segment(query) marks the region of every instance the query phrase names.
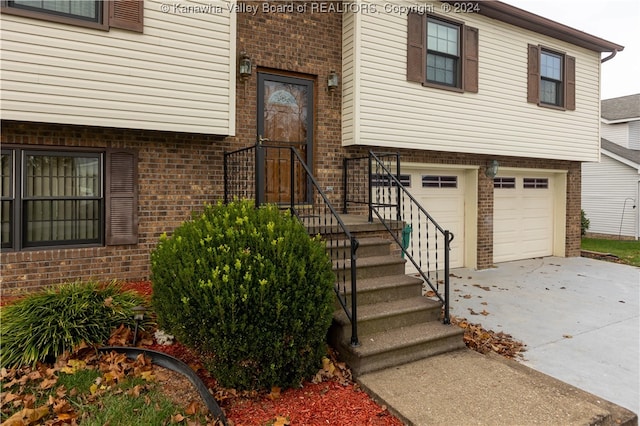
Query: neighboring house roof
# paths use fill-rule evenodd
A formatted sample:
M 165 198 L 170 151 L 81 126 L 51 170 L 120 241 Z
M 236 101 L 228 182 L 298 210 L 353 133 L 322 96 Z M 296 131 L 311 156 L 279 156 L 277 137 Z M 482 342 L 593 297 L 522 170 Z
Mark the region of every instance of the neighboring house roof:
M 601 103 L 601 117 L 610 121 L 619 121 L 629 119 L 640 118 L 640 94 L 635 94 L 626 96 L 603 100 Z
M 635 150 L 627 148 L 607 140 L 601 137 L 601 149 L 607 151 L 632 163 L 634 163 L 634 167 L 640 168 L 640 150 Z
M 496 0 L 497 1 L 488 1 L 472 2 L 478 4 L 480 14 L 514 25 L 583 47 L 587 49 L 599 52 L 618 52 L 623 50 L 624 46 L 600 38 L 540 16 Z M 454 1 L 442 0 L 446 3 L 457 3 Z

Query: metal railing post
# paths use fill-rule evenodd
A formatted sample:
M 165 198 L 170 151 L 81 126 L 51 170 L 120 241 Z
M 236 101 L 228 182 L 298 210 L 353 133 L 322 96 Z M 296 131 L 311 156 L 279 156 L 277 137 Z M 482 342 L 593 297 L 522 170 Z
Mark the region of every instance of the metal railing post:
M 293 214 L 294 211 L 296 190 L 295 183 L 295 172 L 294 153 L 293 149 L 290 149 L 290 184 L 291 188 L 290 201 L 290 210 Z
M 373 213 L 372 196 L 373 198 L 372 182 L 373 178 L 372 177 L 372 154 L 370 151 L 369 155 L 368 170 L 368 189 L 369 193 L 368 202 L 368 221 L 370 224 L 373 220 Z
M 450 324 L 450 285 L 450 278 L 449 280 L 450 270 L 449 264 L 450 256 L 450 244 L 452 239 L 449 231 L 445 229 L 444 234 L 445 241 L 444 254 L 445 259 L 444 282 L 445 287 L 444 302 L 444 311 L 443 324 Z
M 397 199 L 397 218 L 398 222 L 401 222 L 402 217 L 401 212 L 401 187 L 400 185 L 396 185 Z M 400 183 L 400 154 L 396 152 L 396 173 L 397 179 Z
M 265 153 L 262 145 L 259 141 L 256 145 L 255 161 L 256 161 L 255 187 L 256 197 L 255 199 L 256 207 L 258 207 L 264 203 L 265 194 L 265 190 L 264 185 L 266 181 L 265 178 Z
M 229 183 L 228 178 L 228 163 L 227 165 L 228 159 L 227 152 L 225 149 L 223 152 L 223 166 L 224 184 L 223 182 L 224 188 L 224 205 L 228 204 L 228 187 Z
M 347 163 L 347 158 L 343 158 L 343 214 L 347 214 L 348 209 L 347 206 L 348 195 L 347 193 L 348 189 L 348 185 L 347 178 L 348 180 Z
M 357 299 L 356 278 L 357 274 L 356 267 L 357 257 L 356 252 L 359 243 L 355 237 L 351 236 L 350 240 L 351 244 L 351 262 L 350 266 L 351 280 L 351 326 L 352 330 L 351 335 L 351 346 L 354 347 L 360 346 L 357 330 Z

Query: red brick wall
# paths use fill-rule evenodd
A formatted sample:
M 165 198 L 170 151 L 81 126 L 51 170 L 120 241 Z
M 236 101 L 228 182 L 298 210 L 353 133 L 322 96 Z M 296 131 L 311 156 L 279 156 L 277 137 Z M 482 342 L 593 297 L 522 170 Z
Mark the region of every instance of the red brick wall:
M 314 80 L 314 173 L 325 190 L 327 186 L 334 186 L 334 191 L 327 194 L 334 203 L 341 199 L 339 194 L 342 165 L 341 132 L 341 101 L 340 88 L 331 93 L 327 88 L 327 77 L 333 69 L 341 76 L 342 52 L 342 13 L 313 13 L 310 7 L 305 8 L 307 12 L 290 14 L 284 13 L 264 12 L 262 6 L 265 2 L 243 2 L 259 6 L 256 15 L 245 13 L 237 14 L 237 53 L 245 51 L 251 59 L 255 71 L 245 83 L 239 82 L 236 92 L 237 96 L 236 136 L 232 142 L 234 146 L 241 147 L 255 144 L 257 136 L 257 73 L 261 71 Z M 284 5 L 292 3 L 271 2 L 275 5 Z
M 14 144 L 53 149 L 57 146 L 103 148 L 130 148 L 138 150 L 139 198 L 139 244 L 134 246 L 117 246 L 63 249 L 30 250 L 19 252 L 3 251 L 0 255 L 0 274 L 2 282 L 2 293 L 6 294 L 38 288 L 43 285 L 78 280 L 98 279 L 103 280 L 119 279 L 128 280 L 145 279 L 149 277 L 149 252 L 156 245 L 159 234 L 172 231 L 179 223 L 188 218 L 192 210 L 201 208 L 204 202 L 215 202 L 222 198 L 222 153 L 227 143 L 210 136 L 137 130 L 3 121 L 1 140 L 4 148 Z

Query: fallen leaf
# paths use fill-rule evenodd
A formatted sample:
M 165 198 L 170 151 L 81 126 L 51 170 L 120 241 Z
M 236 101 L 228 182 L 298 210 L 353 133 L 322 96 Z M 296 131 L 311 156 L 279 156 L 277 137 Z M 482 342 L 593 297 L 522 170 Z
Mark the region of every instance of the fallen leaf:
M 194 400 L 195 401 L 191 401 L 185 412 L 188 415 L 193 415 L 197 414 L 199 410 L 199 406 L 198 402 Z
M 185 418 L 182 414 L 178 413 L 178 414 L 171 416 L 171 421 L 175 423 L 180 423 L 184 421 L 185 419 Z
M 563 333 L 563 338 L 566 338 L 569 339 L 574 337 L 572 335 L 564 334 Z
M 37 422 L 49 414 L 49 406 L 42 406 L 35 409 L 26 408 L 16 413 L 1 424 L 4 426 L 19 426 L 32 424 Z
M 275 386 L 271 388 L 271 392 L 268 395 L 268 396 L 271 400 L 275 400 L 280 398 L 281 395 L 280 390 L 281 392 L 281 388 Z
M 275 419 L 274 423 L 273 421 L 273 426 L 285 426 L 290 425 L 290 424 L 289 420 L 286 417 L 278 416 Z

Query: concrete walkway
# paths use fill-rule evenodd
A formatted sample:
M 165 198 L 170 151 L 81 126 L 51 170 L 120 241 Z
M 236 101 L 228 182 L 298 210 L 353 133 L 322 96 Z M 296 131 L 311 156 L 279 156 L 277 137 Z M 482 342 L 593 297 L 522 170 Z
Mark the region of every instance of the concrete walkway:
M 529 345 L 523 363 L 505 359 L 496 355 L 481 355 L 470 350 L 461 350 L 393 368 L 363 375 L 357 379 L 364 388 L 409 425 L 513 425 L 546 424 L 553 425 L 618 424 L 637 425 L 639 374 L 639 303 L 640 271 L 636 268 L 582 258 L 549 258 L 505 263 L 486 271 L 456 269 L 452 276 L 453 313 L 493 330 L 506 332 Z

